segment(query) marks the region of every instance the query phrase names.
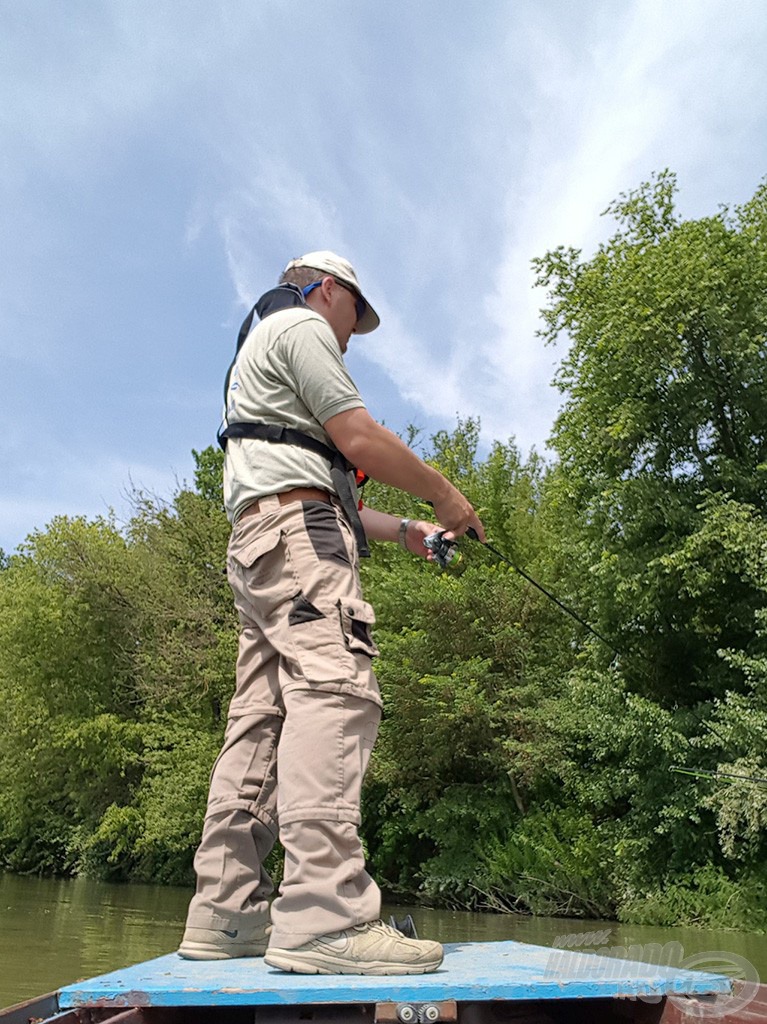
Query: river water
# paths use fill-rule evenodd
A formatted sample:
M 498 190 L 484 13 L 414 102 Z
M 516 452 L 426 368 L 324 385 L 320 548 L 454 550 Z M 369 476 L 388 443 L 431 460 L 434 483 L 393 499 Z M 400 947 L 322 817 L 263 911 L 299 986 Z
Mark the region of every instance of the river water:
M 0 874 L 0 1008 L 54 990 L 63 985 L 173 951 L 179 943 L 190 892 L 186 889 L 152 886 L 107 884 L 88 880 L 51 880 Z M 665 929 L 601 922 L 428 910 L 421 908 L 387 907 L 383 915 L 413 913 L 420 935 L 445 942 L 513 940 L 549 946 L 561 943 L 563 935 L 603 930 L 610 935 L 599 944 L 609 946 L 635 947 L 650 943 L 680 942 L 686 957 L 703 952 L 721 951 L 748 959 L 763 980 L 767 980 L 767 936 L 689 928 Z

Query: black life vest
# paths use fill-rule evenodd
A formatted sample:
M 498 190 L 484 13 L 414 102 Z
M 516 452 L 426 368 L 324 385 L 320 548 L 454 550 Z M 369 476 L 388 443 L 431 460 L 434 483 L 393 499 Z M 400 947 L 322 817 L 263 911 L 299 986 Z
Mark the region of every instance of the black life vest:
M 302 290 L 294 284 L 284 284 L 265 293 L 253 307 L 240 328 L 235 356 L 227 372 L 224 389 L 225 418 L 217 434 L 218 443 L 224 451 L 229 438 L 263 440 L 271 443 L 288 444 L 314 452 L 328 461 L 332 481 L 344 511 L 352 527 L 360 556 L 368 557 L 370 553 L 363 525 L 360 519 L 354 493 L 354 485 L 357 472 L 340 451 L 332 445 L 328 445 L 301 431 L 281 425 L 254 421 L 227 421 L 226 412 L 231 375 L 241 348 L 249 334 L 256 313 L 260 320 L 281 309 L 306 305 Z

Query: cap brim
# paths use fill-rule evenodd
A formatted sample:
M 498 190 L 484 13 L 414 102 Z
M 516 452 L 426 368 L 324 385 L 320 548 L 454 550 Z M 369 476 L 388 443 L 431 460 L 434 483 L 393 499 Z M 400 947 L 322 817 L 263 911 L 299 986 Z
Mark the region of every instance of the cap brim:
M 365 311 L 363 315 L 357 322 L 355 329 L 355 334 L 366 334 L 371 332 L 377 328 L 380 323 L 380 319 L 378 315 L 369 303 L 364 296 L 360 296 L 365 303 Z

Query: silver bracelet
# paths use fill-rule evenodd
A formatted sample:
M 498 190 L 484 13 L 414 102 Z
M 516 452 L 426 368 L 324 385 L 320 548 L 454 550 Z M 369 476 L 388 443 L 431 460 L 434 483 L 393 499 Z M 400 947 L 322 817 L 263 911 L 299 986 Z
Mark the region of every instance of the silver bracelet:
M 408 550 L 407 545 L 407 530 L 411 520 L 407 518 L 403 518 L 399 524 L 398 539 L 400 545 L 403 549 Z

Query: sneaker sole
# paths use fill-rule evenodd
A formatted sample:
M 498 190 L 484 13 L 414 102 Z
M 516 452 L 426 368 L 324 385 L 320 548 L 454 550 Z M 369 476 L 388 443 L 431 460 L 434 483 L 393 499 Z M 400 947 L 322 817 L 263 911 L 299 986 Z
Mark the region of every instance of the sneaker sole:
M 409 974 L 420 974 L 434 972 L 443 961 L 443 956 L 420 964 L 384 961 L 358 962 L 336 958 L 319 953 L 309 954 L 303 953 L 292 955 L 290 950 L 267 951 L 265 961 L 268 965 L 287 972 L 311 974 L 354 974 L 375 976 Z
M 201 943 L 185 943 L 180 946 L 177 952 L 180 957 L 190 960 L 217 960 L 234 959 L 250 957 L 264 957 L 266 946 L 261 947 L 249 945 L 241 948 L 233 947 L 227 950 L 221 947 L 207 946 Z

